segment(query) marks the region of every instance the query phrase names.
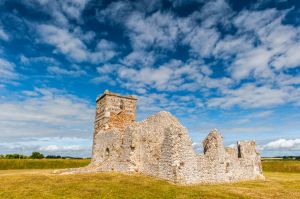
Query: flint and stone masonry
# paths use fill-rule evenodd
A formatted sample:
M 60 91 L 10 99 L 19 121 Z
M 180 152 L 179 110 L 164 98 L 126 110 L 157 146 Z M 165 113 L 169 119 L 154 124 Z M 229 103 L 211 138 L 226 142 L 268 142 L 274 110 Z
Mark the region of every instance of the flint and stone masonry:
M 260 156 L 256 149 L 256 145 L 255 141 L 239 141 L 235 148 L 224 147 L 221 136 L 215 129 L 210 132 L 203 142 L 204 153 L 199 155 L 193 150 L 191 138 L 189 138 L 187 129 L 173 116 L 168 112 L 163 111 L 155 114 L 140 122 L 135 122 L 136 114 L 136 104 L 137 98 L 133 96 L 122 96 L 118 94 L 107 91 L 96 100 L 96 115 L 94 133 L 92 162 L 86 167 L 78 169 L 69 169 L 63 173 L 83 173 L 109 171 L 128 172 L 135 172 L 157 177 L 176 183 L 184 184 L 205 183 L 217 183 L 234 182 L 246 180 L 264 179 L 262 169 Z

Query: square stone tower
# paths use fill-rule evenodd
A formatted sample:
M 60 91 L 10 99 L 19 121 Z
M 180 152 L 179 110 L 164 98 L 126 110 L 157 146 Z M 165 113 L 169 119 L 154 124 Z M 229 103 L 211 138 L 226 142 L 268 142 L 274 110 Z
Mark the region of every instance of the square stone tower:
M 122 96 L 116 93 L 113 93 L 107 90 L 101 95 L 101 96 L 97 98 L 96 103 L 96 116 L 94 126 L 94 136 L 98 134 L 102 130 L 104 130 L 112 128 L 116 128 L 123 131 L 127 125 L 135 121 L 136 117 L 136 102 L 137 98 L 134 96 Z

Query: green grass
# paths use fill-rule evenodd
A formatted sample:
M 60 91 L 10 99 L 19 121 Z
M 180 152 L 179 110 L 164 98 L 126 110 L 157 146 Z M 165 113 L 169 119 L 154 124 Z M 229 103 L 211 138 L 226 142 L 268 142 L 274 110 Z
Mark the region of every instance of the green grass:
M 263 161 L 263 166 L 265 170 L 272 170 L 263 172 L 266 177 L 266 181 L 251 181 L 227 184 L 180 186 L 155 178 L 142 175 L 128 175 L 114 172 L 106 173 L 88 174 L 62 175 L 52 174 L 52 170 L 41 169 L 41 170 L 34 169 L 4 170 L 0 170 L 0 198 L 10 199 L 11 198 L 28 198 L 32 199 L 36 198 L 51 199 L 64 198 L 69 199 L 82 198 L 86 199 L 95 198 L 172 198 L 211 198 L 215 199 L 222 198 L 270 198 L 295 199 L 300 198 L 300 173 L 298 169 L 300 166 L 300 161 L 274 161 Z M 281 168 L 285 168 L 287 172 L 279 172 L 278 165 L 282 164 Z M 59 160 L 62 161 L 79 161 L 81 164 L 83 160 Z M 55 161 L 53 160 L 33 160 L 36 161 Z M 67 163 L 59 163 L 66 167 Z
M 0 170 L 17 169 L 56 169 L 71 168 L 82 167 L 88 165 L 90 161 L 90 159 L 0 159 Z
M 10 199 L 11 198 L 37 198 L 50 199 L 65 198 L 69 199 L 82 198 L 88 199 L 93 198 L 181 198 L 228 198 L 232 199 L 237 198 L 288 198 L 286 199 L 300 198 L 300 173 L 286 173 L 266 172 L 267 181 L 251 181 L 238 183 L 214 185 L 204 185 L 182 186 L 172 184 L 165 181 L 154 178 L 141 175 L 128 175 L 117 173 L 82 174 L 74 175 L 56 175 L 52 174 L 47 170 L 20 170 L 14 171 L 4 170 L 0 172 L 0 198 Z
M 54 169 L 73 168 L 82 167 L 88 165 L 90 161 L 90 159 L 0 159 L 0 170 L 17 169 Z M 263 171 L 272 172 L 300 172 L 300 161 L 295 160 L 291 160 L 263 159 L 262 163 L 263 167 Z
M 296 172 L 300 173 L 300 161 L 294 160 L 264 160 L 262 161 L 263 171 L 268 172 Z

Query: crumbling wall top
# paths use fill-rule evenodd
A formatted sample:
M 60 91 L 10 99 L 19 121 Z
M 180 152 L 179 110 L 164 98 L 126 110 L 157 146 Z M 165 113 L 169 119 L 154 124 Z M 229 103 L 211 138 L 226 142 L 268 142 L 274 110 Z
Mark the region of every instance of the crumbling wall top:
M 222 140 L 223 140 L 222 136 L 220 134 L 217 130 L 218 129 L 213 129 L 207 136 L 204 140 L 203 143 L 204 150 L 204 154 L 205 154 L 210 151 L 213 151 L 211 152 L 215 153 L 215 149 L 219 148 L 223 148 Z

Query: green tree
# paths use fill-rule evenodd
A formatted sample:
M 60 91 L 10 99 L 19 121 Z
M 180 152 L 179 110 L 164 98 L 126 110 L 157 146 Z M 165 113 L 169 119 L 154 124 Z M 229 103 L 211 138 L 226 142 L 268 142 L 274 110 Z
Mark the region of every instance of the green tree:
M 6 158 L 9 159 L 16 159 L 20 158 L 20 155 L 18 154 L 6 154 Z
M 32 155 L 30 157 L 33 159 L 40 159 L 44 158 L 44 155 L 39 152 L 32 152 Z

